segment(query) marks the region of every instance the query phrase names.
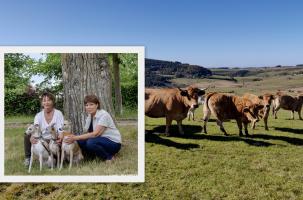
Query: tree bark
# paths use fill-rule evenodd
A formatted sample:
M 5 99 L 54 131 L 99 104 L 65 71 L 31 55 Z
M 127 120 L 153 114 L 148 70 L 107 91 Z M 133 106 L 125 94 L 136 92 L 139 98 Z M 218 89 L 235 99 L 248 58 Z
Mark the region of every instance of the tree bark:
M 121 115 L 123 111 L 122 110 L 122 97 L 121 90 L 120 75 L 120 71 L 119 67 L 120 61 L 118 57 L 118 54 L 112 54 L 113 62 L 113 71 L 114 77 L 115 95 L 115 113 Z
M 85 54 L 78 53 L 74 54 L 62 54 L 61 60 L 62 68 L 63 79 L 64 93 L 64 108 L 65 118 L 72 122 L 72 131 L 75 133 L 82 133 L 84 127 L 86 115 L 84 107 L 84 98 L 86 95 L 95 94 L 99 99 L 101 108 L 105 110 L 110 113 L 114 120 L 113 105 L 112 106 L 111 78 L 109 69 L 108 58 L 108 54 L 97 54 L 89 53 Z

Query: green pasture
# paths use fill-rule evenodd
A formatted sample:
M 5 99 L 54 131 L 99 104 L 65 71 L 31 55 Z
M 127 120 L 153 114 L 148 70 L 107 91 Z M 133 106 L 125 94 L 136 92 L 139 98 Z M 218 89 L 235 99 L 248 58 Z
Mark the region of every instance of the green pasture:
M 39 162 L 37 159 L 33 164 L 32 170 L 31 174 L 28 174 L 27 169 L 23 164 L 24 158 L 24 152 L 23 137 L 25 128 L 6 128 L 5 131 L 5 167 L 4 171 L 5 175 L 89 175 L 93 176 L 96 175 L 136 175 L 138 171 L 137 166 L 137 157 L 138 153 L 137 144 L 137 126 L 134 125 L 120 126 L 119 129 L 122 135 L 123 143 L 121 150 L 117 155 L 117 159 L 112 164 L 107 164 L 101 160 L 97 159 L 85 160 L 78 166 L 74 166 L 69 172 L 68 167 L 68 162 L 60 172 L 56 167 L 53 171 L 45 166 L 44 166 L 42 171 L 40 173 L 39 166 Z
M 0 185 L 0 189 L 5 198 L 13 199 L 17 198 L 24 199 L 36 198 L 41 199 L 97 199 L 216 199 L 303 199 L 303 170 L 301 164 L 303 160 L 303 121 L 298 120 L 297 114 L 295 120 L 289 120 L 291 113 L 281 110 L 278 114 L 279 119 L 269 118 L 269 131 L 265 131 L 262 122 L 257 123 L 256 131 L 248 130 L 252 137 L 239 137 L 236 123 L 232 121 L 223 123 L 230 136 L 223 136 L 213 119 L 209 121 L 207 135 L 200 133 L 202 122 L 183 120 L 185 135 L 181 137 L 177 132 L 177 127 L 174 122 L 171 131 L 172 137 L 166 137 L 158 133 L 164 133 L 165 127 L 165 120 L 145 117 L 147 132 L 145 136 L 146 143 L 145 162 L 145 183 L 113 184 L 6 184 Z M 196 115 L 197 120 L 202 117 L 202 109 L 198 108 Z
M 274 119 L 270 114 L 268 125 L 270 130 L 265 132 L 263 122 L 258 122 L 255 130 L 249 129 L 250 137 L 239 137 L 237 125 L 234 120 L 223 124 L 230 136 L 224 136 L 212 117 L 208 124 L 208 134 L 201 133 L 202 128 L 200 120 L 202 116 L 202 107 L 196 110 L 196 121 L 183 120 L 184 136 L 178 134 L 176 123 L 174 122 L 171 128 L 171 137 L 162 136 L 165 130 L 165 118 L 155 119 L 145 117 L 145 183 L 111 184 L 4 184 L 0 185 L 0 195 L 7 199 L 127 199 L 227 199 L 231 200 L 238 199 L 267 199 L 272 200 L 283 199 L 303 199 L 303 121 L 299 120 L 296 112 L 294 120 L 290 120 L 290 112 L 283 110 L 278 111 L 278 119 Z M 246 92 L 260 94 L 266 91 L 274 93 L 278 88 L 286 91 L 302 87 L 303 75 L 296 76 L 284 76 L 263 78 L 259 81 L 254 81 L 261 76 L 237 78 L 238 82 L 210 79 L 174 79 L 173 82 L 178 85 L 185 85 L 196 84 L 207 87 L 209 83 L 216 85 L 208 91 L 232 91 L 236 94 L 242 94 Z M 17 137 L 17 130 L 13 131 L 11 140 Z M 123 150 L 119 156 L 123 160 Z M 16 160 L 19 164 L 23 161 Z M 296 93 L 290 92 L 294 96 Z M 38 173 L 36 168 L 34 172 Z M 51 173 L 46 169 L 47 173 Z

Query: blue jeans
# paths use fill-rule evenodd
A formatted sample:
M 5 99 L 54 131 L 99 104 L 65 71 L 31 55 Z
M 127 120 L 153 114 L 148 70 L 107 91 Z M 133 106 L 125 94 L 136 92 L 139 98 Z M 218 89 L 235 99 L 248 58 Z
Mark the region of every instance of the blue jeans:
M 84 154 L 88 154 L 88 156 L 96 156 L 104 160 L 111 160 L 113 156 L 114 155 L 120 151 L 121 145 L 122 144 L 114 142 L 109 139 L 105 137 L 97 137 L 95 138 L 90 138 L 86 140 L 79 140 L 77 141 L 80 147 Z

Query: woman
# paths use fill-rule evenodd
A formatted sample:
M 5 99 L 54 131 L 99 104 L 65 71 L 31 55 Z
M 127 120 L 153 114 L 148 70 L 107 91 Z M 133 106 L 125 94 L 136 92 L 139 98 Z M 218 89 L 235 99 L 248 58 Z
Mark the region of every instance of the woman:
M 89 95 L 84 98 L 85 109 L 88 115 L 85 125 L 84 130 L 85 133 L 80 135 L 72 135 L 67 137 L 64 142 L 68 143 L 72 143 L 76 140 L 84 153 L 89 155 L 96 156 L 106 161 L 110 161 L 114 159 L 114 155 L 120 150 L 121 146 L 121 136 L 119 131 L 116 127 L 110 114 L 104 110 L 100 108 L 100 103 L 96 95 Z
M 55 96 L 48 92 L 44 92 L 41 97 L 41 101 L 42 111 L 36 114 L 34 121 L 34 124 L 39 126 L 41 130 L 43 139 L 49 142 L 51 138 L 51 135 L 48 128 L 53 124 L 55 124 L 55 127 L 58 133 L 58 130 L 62 130 L 62 128 L 64 124 L 64 118 L 62 112 L 56 109 L 55 108 Z M 27 166 L 29 165 L 31 153 L 31 144 L 33 144 L 37 143 L 37 140 L 33 137 L 27 136 L 25 133 L 24 140 L 24 144 L 25 158 L 24 165 Z M 57 141 L 60 142 L 60 139 Z

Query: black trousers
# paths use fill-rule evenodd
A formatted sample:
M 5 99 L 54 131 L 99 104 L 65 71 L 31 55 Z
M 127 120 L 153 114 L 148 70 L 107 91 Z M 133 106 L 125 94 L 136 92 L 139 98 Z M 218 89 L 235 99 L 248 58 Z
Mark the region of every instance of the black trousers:
M 30 137 L 32 136 L 25 134 L 24 135 L 24 148 L 25 158 L 30 158 L 31 154 L 31 146 Z

